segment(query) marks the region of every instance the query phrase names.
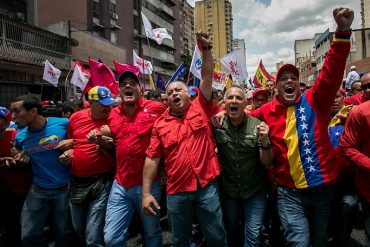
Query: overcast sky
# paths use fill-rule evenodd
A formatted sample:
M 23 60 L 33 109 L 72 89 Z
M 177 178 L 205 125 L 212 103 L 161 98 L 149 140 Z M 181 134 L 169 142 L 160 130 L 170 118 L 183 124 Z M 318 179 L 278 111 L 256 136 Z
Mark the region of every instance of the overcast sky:
M 269 72 L 276 71 L 276 63 L 280 61 L 287 63 L 294 63 L 294 40 L 312 38 L 316 32 L 324 32 L 328 27 L 332 32 L 337 27 L 332 16 L 332 10 L 337 7 L 342 6 L 353 8 L 355 12 L 355 19 L 351 29 L 361 28 L 360 5 L 360 0 L 229 0 L 232 4 L 233 14 L 234 19 L 233 24 L 234 38 L 241 38 L 245 40 L 246 46 L 246 63 L 249 74 L 253 76 L 257 68 L 260 58 Z M 187 0 L 193 7 L 197 0 Z

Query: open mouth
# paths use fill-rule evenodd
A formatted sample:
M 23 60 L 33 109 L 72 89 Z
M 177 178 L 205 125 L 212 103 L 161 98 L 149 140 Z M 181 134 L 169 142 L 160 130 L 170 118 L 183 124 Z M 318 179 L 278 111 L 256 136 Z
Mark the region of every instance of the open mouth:
M 238 107 L 236 106 L 230 106 L 230 112 L 235 113 L 238 111 Z
M 295 88 L 291 86 L 289 86 L 285 88 L 285 93 L 288 95 L 293 95 L 295 90 Z
M 175 105 L 178 105 L 180 103 L 181 99 L 179 98 L 174 98 L 173 101 Z
M 132 92 L 134 91 L 128 90 L 126 91 L 125 91 L 124 95 L 127 96 L 133 96 L 134 93 Z

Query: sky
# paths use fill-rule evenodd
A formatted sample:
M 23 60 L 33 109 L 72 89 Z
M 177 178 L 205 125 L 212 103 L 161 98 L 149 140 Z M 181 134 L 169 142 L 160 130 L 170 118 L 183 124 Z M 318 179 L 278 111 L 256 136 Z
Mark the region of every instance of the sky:
M 360 0 L 230 0 L 234 19 L 233 24 L 233 34 L 234 38 L 244 39 L 246 46 L 246 64 L 249 75 L 253 77 L 258 66 L 260 59 L 262 59 L 264 65 L 270 73 L 276 71 L 276 63 L 281 61 L 294 64 L 294 40 L 305 39 L 309 39 L 313 37 L 315 33 L 324 32 L 328 27 L 331 31 L 335 31 L 336 25 L 332 15 L 333 9 L 340 6 L 353 8 L 355 12 L 355 18 L 351 29 L 356 29 L 361 28 Z M 194 7 L 197 0 L 187 0 Z

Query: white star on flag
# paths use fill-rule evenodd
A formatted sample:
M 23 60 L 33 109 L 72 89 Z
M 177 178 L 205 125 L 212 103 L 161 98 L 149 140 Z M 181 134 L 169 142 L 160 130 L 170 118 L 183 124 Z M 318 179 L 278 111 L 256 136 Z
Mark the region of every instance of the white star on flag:
M 308 154 L 311 154 L 311 149 L 307 147 L 304 151 L 306 152 L 306 156 Z
M 301 115 L 299 118 L 302 120 L 300 121 L 306 121 L 306 116 L 305 115 Z
M 312 163 L 313 162 L 312 157 L 309 156 L 304 159 L 306 159 L 308 163 Z
M 304 140 L 303 141 L 304 146 L 309 145 L 309 141 L 306 139 Z
M 304 109 L 301 105 L 299 109 L 298 109 L 300 113 L 304 113 L 305 111 L 305 107 Z
M 341 133 L 337 132 L 336 131 L 335 136 L 340 136 L 340 134 Z
M 307 139 L 309 135 L 307 132 L 305 132 L 302 134 L 305 139 Z
M 309 169 L 310 172 L 315 171 L 315 168 L 311 165 L 310 164 Z
M 308 129 L 308 124 L 304 123 L 303 122 L 300 126 L 302 127 L 302 130 Z

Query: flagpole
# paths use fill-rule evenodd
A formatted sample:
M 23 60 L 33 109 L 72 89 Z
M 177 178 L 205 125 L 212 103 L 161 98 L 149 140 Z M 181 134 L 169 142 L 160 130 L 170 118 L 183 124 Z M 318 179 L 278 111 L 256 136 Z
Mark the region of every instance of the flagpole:
M 144 49 L 142 46 L 142 60 L 143 58 L 142 65 L 143 73 L 142 74 L 144 75 L 145 73 L 145 64 L 144 53 Z M 144 76 L 143 76 L 144 82 L 144 86 L 143 84 L 144 87 L 143 88 L 145 92 L 146 87 L 145 83 L 146 84 L 145 76 Z
M 68 73 L 67 74 L 65 81 L 65 85 L 64 83 L 65 87 L 65 90 L 66 98 L 68 98 L 69 86 L 68 85 L 70 84 L 67 84 L 68 77 L 73 68 L 73 67 L 72 65 Z
M 188 86 L 190 78 L 190 73 L 191 73 L 189 68 L 188 77 L 186 83 L 187 87 Z

